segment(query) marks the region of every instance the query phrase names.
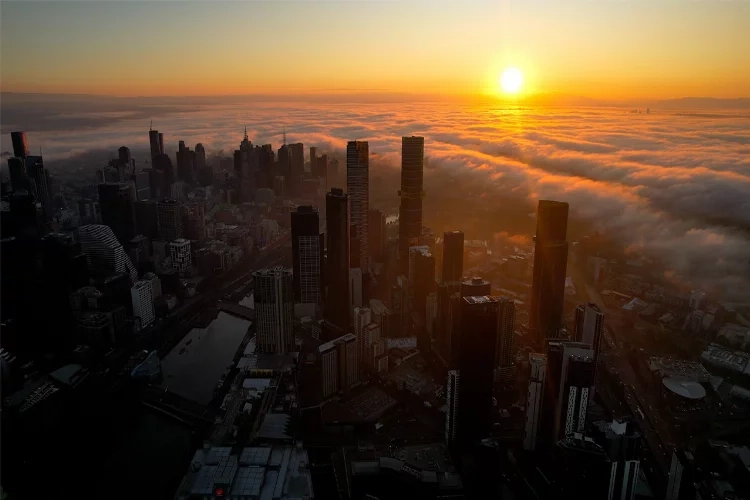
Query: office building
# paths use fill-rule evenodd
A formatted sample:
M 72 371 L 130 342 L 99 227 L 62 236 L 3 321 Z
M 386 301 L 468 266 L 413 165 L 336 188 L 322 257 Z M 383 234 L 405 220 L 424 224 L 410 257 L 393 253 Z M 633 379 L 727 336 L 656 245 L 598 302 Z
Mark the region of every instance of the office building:
M 428 336 L 431 341 L 436 341 L 435 328 L 435 322 L 437 318 L 438 305 L 437 300 L 437 292 L 429 292 L 426 301 L 425 324 L 425 328 Z
M 153 322 L 155 318 L 154 309 L 154 300 L 152 296 L 152 286 L 150 282 L 146 280 L 139 280 L 134 283 L 131 289 L 131 296 L 133 312 L 133 316 L 140 318 L 141 328 L 145 328 Z
M 382 211 L 375 209 L 370 209 L 368 216 L 368 250 L 370 254 L 370 260 L 376 262 L 383 263 L 385 256 L 387 236 L 386 229 L 386 216 Z
M 255 304 L 257 333 L 256 342 L 257 349 L 261 352 L 283 354 L 294 350 L 295 346 L 293 328 L 294 305 L 292 279 L 292 271 L 281 267 L 253 272 L 255 288 L 254 298 Z
M 11 138 L 13 150 L 13 156 L 21 159 L 25 158 L 29 155 L 29 151 L 25 132 L 11 132 Z
M 172 267 L 177 270 L 179 278 L 188 277 L 192 269 L 191 245 L 190 241 L 183 238 L 179 238 L 169 242 L 171 260 L 172 262 Z
M 537 344 L 541 346 L 545 338 L 557 338 L 562 322 L 568 247 L 566 239 L 568 214 L 569 207 L 567 203 L 540 199 L 537 212 L 532 289 L 530 299 L 529 326 L 536 337 Z
M 288 145 L 289 151 L 289 167 L 290 165 L 288 184 L 293 193 L 298 193 L 304 174 L 304 147 L 302 143 L 293 143 Z
M 345 333 L 349 326 L 349 304 L 350 300 L 349 283 L 349 238 L 350 224 L 349 219 L 348 196 L 339 188 L 333 188 L 326 196 L 326 220 L 327 254 L 325 266 L 326 277 L 324 302 L 325 308 L 325 317 Z
M 36 201 L 41 204 L 44 215 L 44 220 L 48 221 L 52 220 L 53 213 L 52 196 L 50 189 L 48 171 L 44 168 L 42 156 L 26 156 L 25 161 L 27 175 L 33 183 L 33 189 Z
M 582 343 L 554 340 L 547 342 L 547 358 L 546 377 L 543 406 L 543 416 L 541 420 L 537 443 L 538 446 L 552 446 L 571 432 L 580 432 L 584 429 L 591 384 L 593 380 L 593 350 L 586 344 Z
M 463 265 L 464 233 L 460 231 L 444 232 L 443 239 L 443 258 L 442 265 L 441 282 L 456 282 L 462 280 Z
M 179 180 L 191 185 L 195 182 L 195 152 L 191 151 L 187 146 L 186 148 L 184 141 L 179 141 L 178 150 L 176 153 L 177 167 L 177 172 Z
M 318 158 L 317 153 L 317 149 L 314 145 L 309 148 L 309 171 L 312 175 L 317 177 L 317 162 Z
M 8 159 L 8 166 L 12 190 L 16 192 L 25 190 L 31 192 L 31 186 L 27 175 L 24 158 L 12 157 Z
M 459 391 L 460 375 L 459 370 L 452 369 L 448 371 L 446 386 L 446 399 L 447 409 L 445 423 L 445 445 L 452 446 L 457 443 L 459 407 Z
M 401 272 L 406 273 L 408 269 L 408 257 L 409 247 L 418 245 L 418 239 L 422 232 L 422 199 L 424 195 L 423 186 L 424 146 L 424 137 L 402 137 L 401 188 L 398 193 L 400 197 L 399 220 L 399 257 L 401 261 Z
M 672 453 L 665 497 L 665 500 L 695 500 L 698 498 L 694 484 L 693 479 L 696 475 L 695 471 L 696 465 L 695 458 L 691 452 L 681 448 L 675 448 Z
M 206 158 L 206 154 L 205 149 L 202 143 L 197 143 L 194 150 L 195 154 L 195 159 L 194 166 L 196 171 L 198 172 L 207 167 Z
M 366 351 L 369 346 L 365 341 L 364 334 L 366 327 L 372 323 L 372 313 L 370 309 L 366 307 L 356 307 L 353 311 L 353 315 L 354 335 L 356 336 L 358 348 L 357 348 L 360 364 L 366 359 L 367 355 Z
M 317 209 L 311 206 L 298 206 L 296 210 L 291 213 L 291 231 L 292 245 L 294 302 L 299 303 L 320 305 L 322 296 L 322 280 L 324 249 L 324 234 L 320 232 L 319 214 Z
M 634 422 L 629 420 L 594 421 L 594 439 L 603 449 L 608 460 L 609 472 L 608 499 L 615 500 L 634 500 L 640 466 L 640 451 L 642 442 L 641 435 L 637 432 Z
M 361 268 L 349 268 L 349 307 L 352 312 L 355 308 L 362 307 L 364 303 L 364 276 Z
M 461 328 L 460 351 L 458 358 L 458 367 L 460 378 L 457 394 L 453 396 L 460 399 L 457 418 L 456 443 L 459 449 L 465 449 L 490 436 L 492 425 L 492 406 L 493 384 L 497 335 L 499 306 L 500 298 L 488 296 L 473 296 L 461 298 Z
M 359 266 L 363 269 L 368 269 L 369 256 L 368 243 L 369 233 L 368 229 L 369 217 L 369 147 L 367 141 L 349 141 L 347 145 L 347 193 L 349 198 L 350 224 L 356 228 L 356 235 L 359 242 Z
M 593 349 L 595 375 L 594 376 L 594 382 L 592 385 L 592 400 L 595 388 L 596 376 L 596 368 L 598 365 L 598 357 L 601 346 L 604 322 L 604 315 L 600 308 L 594 303 L 587 303 L 576 308 L 575 317 L 574 339 L 578 342 L 582 342 L 589 345 Z
M 349 333 L 334 339 L 319 346 L 319 351 L 321 358 L 321 394 L 324 399 L 340 392 L 347 392 L 359 379 L 359 367 L 357 361 L 357 345 L 355 335 Z
M 115 274 L 127 273 L 132 283 L 137 281 L 137 272 L 126 252 L 115 236 L 111 228 L 105 225 L 92 225 L 83 225 L 78 228 L 78 236 L 82 251 L 86 254 L 88 270 L 93 274 L 106 277 Z
M 136 235 L 135 212 L 133 193 L 130 185 L 123 183 L 104 183 L 98 185 L 99 201 L 101 213 L 102 223 L 110 227 L 119 241 L 125 245 Z
M 432 293 L 436 291 L 435 270 L 435 258 L 427 249 L 426 251 L 418 252 L 413 256 L 414 269 L 413 276 L 413 281 L 410 280 L 410 287 L 413 292 L 413 297 L 412 310 L 416 312 L 421 320 L 425 320 L 426 314 L 427 297 Z
M 159 236 L 158 217 L 158 206 L 156 201 L 152 200 L 145 200 L 134 203 L 134 207 L 137 231 L 151 240 L 157 239 Z
M 529 353 L 529 362 L 531 370 L 528 387 L 526 405 L 526 419 L 525 424 L 523 446 L 525 450 L 534 451 L 537 446 L 537 439 L 542 415 L 546 373 L 546 367 L 547 359 L 545 354 L 537 353 Z
M 498 302 L 498 321 L 497 336 L 495 358 L 495 381 L 505 385 L 511 384 L 514 382 L 516 371 L 514 346 L 515 310 L 515 304 L 513 300 L 508 298 L 501 298 Z
M 484 280 L 480 277 L 472 277 L 474 278 L 462 280 L 460 290 L 461 297 L 491 295 L 491 286 L 489 281 Z
M 201 242 L 206 238 L 205 211 L 205 205 L 201 202 L 189 202 L 182 205 L 182 225 L 184 237 L 189 240 Z
M 161 286 L 161 282 L 158 276 L 152 272 L 148 272 L 143 275 L 143 280 L 147 281 L 151 287 L 151 291 L 152 301 L 157 299 L 162 296 Z
M 152 198 L 151 193 L 150 175 L 148 171 L 143 171 L 131 174 L 129 177 L 130 181 L 133 183 L 136 195 L 136 201 L 144 201 Z
M 159 173 L 153 175 L 152 186 L 154 180 L 161 182 L 159 189 L 159 199 L 164 198 L 171 198 L 175 189 L 175 182 L 176 178 L 171 159 L 168 155 L 161 153 L 154 158 L 152 162 L 152 168 Z
M 149 138 L 151 158 L 153 162 L 156 157 L 162 153 L 162 147 L 161 145 L 163 140 L 160 136 L 158 130 L 149 129 Z
M 159 238 L 167 241 L 171 241 L 177 239 L 182 238 L 184 234 L 183 229 L 183 220 L 180 205 L 177 200 L 170 199 L 157 202 L 157 214 Z

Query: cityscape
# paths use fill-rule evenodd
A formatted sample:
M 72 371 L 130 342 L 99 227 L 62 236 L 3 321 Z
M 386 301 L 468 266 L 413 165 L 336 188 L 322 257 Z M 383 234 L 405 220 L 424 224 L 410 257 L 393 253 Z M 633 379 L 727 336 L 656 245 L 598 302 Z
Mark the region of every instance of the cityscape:
M 407 87 L 378 91 L 342 76 L 341 87 L 318 87 L 316 72 L 305 91 L 291 92 L 285 70 L 259 77 L 244 93 L 204 92 L 208 76 L 181 79 L 166 93 L 145 75 L 120 76 L 115 86 L 91 74 L 100 87 L 51 67 L 49 81 L 8 65 L 8 38 L 3 35 L 2 162 L 0 169 L 0 363 L 1 373 L 0 500 L 35 499 L 313 500 L 464 499 L 750 500 L 750 100 L 746 98 L 750 74 L 737 73 L 738 90 L 720 78 L 699 88 L 720 97 L 686 98 L 682 91 L 582 98 L 531 92 L 543 79 L 519 58 L 495 70 L 491 94 L 469 102 Z M 96 39 L 49 21 L 56 15 L 73 20 L 84 4 L 3 3 L 3 33 L 29 13 L 75 42 Z M 90 19 L 166 8 L 158 2 L 91 4 Z M 728 3 L 711 12 L 697 3 L 685 15 L 705 15 L 707 25 L 750 12 L 746 4 Z M 340 3 L 342 11 L 373 15 L 373 23 L 395 6 Z M 477 20 L 477 5 L 466 5 L 472 16 L 436 6 L 435 19 Z M 208 21 L 219 15 L 200 1 L 178 6 Z M 595 6 L 589 15 L 616 15 L 622 5 Z M 222 5 L 242 10 L 257 3 L 235 2 Z M 331 15 L 335 4 L 309 3 Z M 293 34 L 290 42 L 302 52 L 305 40 Z M 34 44 L 19 53 L 41 59 Z M 408 18 L 413 5 L 398 1 Z

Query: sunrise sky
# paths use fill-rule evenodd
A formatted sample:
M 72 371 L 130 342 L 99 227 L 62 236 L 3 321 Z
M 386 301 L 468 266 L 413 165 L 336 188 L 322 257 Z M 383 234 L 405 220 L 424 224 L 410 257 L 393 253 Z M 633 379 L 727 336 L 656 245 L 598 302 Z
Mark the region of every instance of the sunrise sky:
M 258 2 L 254 1 L 100 1 L 1 1 L 0 55 L 2 91 L 123 95 L 208 95 L 374 91 L 469 95 L 500 94 L 498 80 L 504 67 L 518 67 L 524 74 L 523 95 L 554 93 L 612 99 L 681 97 L 685 96 L 750 97 L 750 1 L 639 0 L 621 1 L 527 0 L 451 0 Z

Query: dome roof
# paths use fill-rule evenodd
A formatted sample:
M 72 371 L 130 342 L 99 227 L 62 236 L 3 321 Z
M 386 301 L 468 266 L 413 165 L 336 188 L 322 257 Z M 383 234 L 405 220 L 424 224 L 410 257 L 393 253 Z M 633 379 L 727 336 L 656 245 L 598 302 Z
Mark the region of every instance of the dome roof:
M 663 385 L 671 392 L 687 399 L 700 399 L 706 396 L 705 388 L 697 382 L 668 377 L 663 379 Z

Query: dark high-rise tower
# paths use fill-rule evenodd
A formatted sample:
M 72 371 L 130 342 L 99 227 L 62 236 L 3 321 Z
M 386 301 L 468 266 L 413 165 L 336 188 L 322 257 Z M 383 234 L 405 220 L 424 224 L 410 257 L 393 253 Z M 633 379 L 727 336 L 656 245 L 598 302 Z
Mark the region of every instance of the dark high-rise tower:
M 11 137 L 13 149 L 13 155 L 18 158 L 24 158 L 29 155 L 29 151 L 25 132 L 11 132 Z
M 135 200 L 130 185 L 123 183 L 103 183 L 98 185 L 99 198 L 99 202 L 103 224 L 110 227 L 118 241 L 125 247 L 136 234 L 135 211 Z
M 298 206 L 295 212 L 291 212 L 291 222 L 293 265 L 293 279 L 294 301 L 298 303 L 307 303 L 320 304 L 322 295 L 322 277 L 324 246 L 324 236 L 319 229 L 319 217 L 318 210 L 311 206 Z
M 451 282 L 462 280 L 463 265 L 464 233 L 459 231 L 444 232 L 443 243 L 443 256 L 441 282 Z
M 149 129 L 149 136 L 150 150 L 152 162 L 161 152 L 161 139 L 158 130 Z
M 399 220 L 399 255 L 402 274 L 408 273 L 409 247 L 419 245 L 418 240 L 422 230 L 422 198 L 424 194 L 423 189 L 424 145 L 424 137 L 402 137 L 401 188 L 399 192 L 400 199 Z
M 368 229 L 369 193 L 369 147 L 367 141 L 349 141 L 347 145 L 347 193 L 349 197 L 351 224 L 357 227 L 357 237 L 359 241 L 359 267 L 367 270 L 369 257 L 368 244 L 369 233 Z
M 293 192 L 297 192 L 301 185 L 304 174 L 304 148 L 303 143 L 293 143 L 288 145 L 290 160 L 290 177 L 287 181 L 287 184 L 292 191 Z
M 385 215 L 382 211 L 375 209 L 370 209 L 368 216 L 368 248 L 371 259 L 376 262 L 384 262 L 385 255 L 386 233 L 386 219 Z
M 177 164 L 177 173 L 179 179 L 189 184 L 193 184 L 195 177 L 195 152 L 186 147 L 184 141 L 179 141 L 178 150 L 176 154 Z
M 326 319 L 345 333 L 349 325 L 349 232 L 350 228 L 348 196 L 339 188 L 332 188 L 326 197 L 327 256 L 325 266 L 325 293 L 324 302 Z
M 492 408 L 493 376 L 498 323 L 498 298 L 489 296 L 463 297 L 461 304 L 461 312 L 460 327 L 461 331 L 460 348 L 458 355 L 458 371 L 459 377 L 458 390 L 452 396 L 458 398 L 459 404 L 448 404 L 449 408 L 455 408 L 457 415 L 448 415 L 449 419 L 457 422 L 455 435 L 458 447 L 464 449 L 489 436 L 492 425 Z
M 566 239 L 569 204 L 566 203 L 541 199 L 538 204 L 532 289 L 530 300 L 529 325 L 536 336 L 537 345 L 541 346 L 544 338 L 557 338 L 562 319 L 568 247 Z
M 498 321 L 497 338 L 495 356 L 495 380 L 504 384 L 507 384 L 513 381 L 515 373 L 514 340 L 515 312 L 515 304 L 513 300 L 508 298 L 501 298 L 498 302 Z

